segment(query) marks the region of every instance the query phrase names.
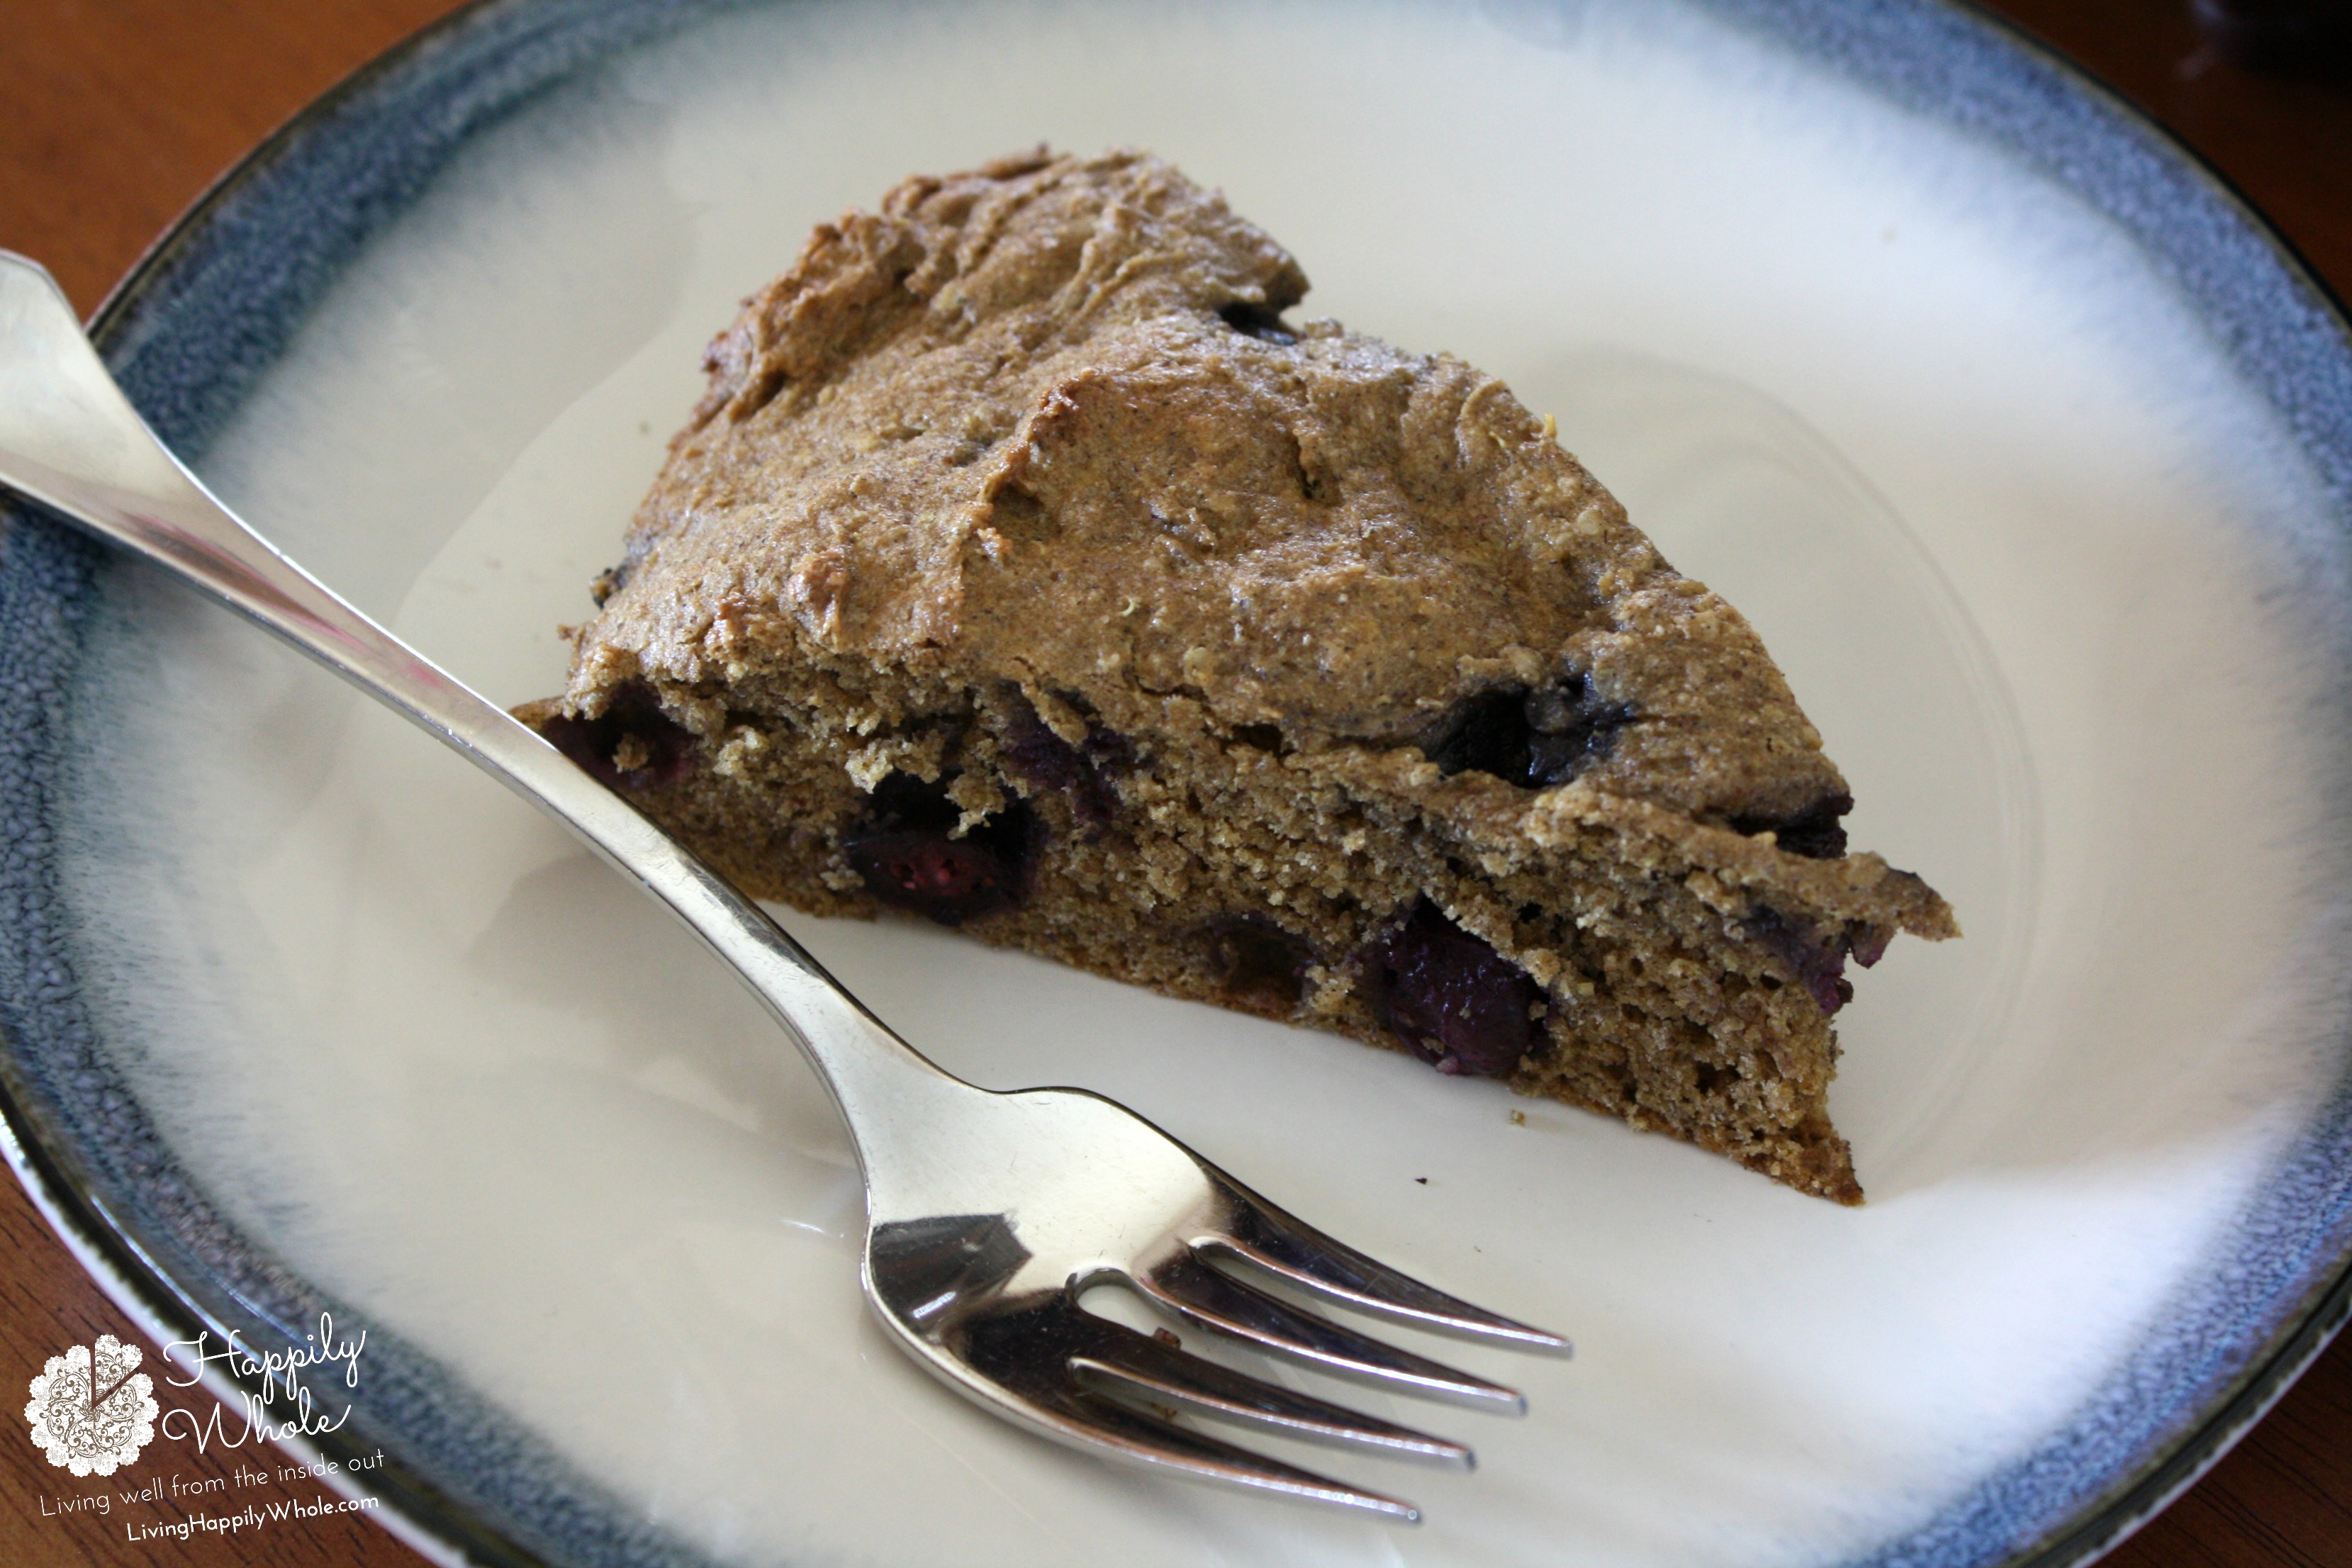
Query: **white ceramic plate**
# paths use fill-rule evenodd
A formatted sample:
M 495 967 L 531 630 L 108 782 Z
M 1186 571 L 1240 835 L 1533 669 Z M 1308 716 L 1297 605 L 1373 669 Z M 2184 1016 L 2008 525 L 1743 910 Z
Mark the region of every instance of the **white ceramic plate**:
M 336 123 L 472 104 L 422 166 L 333 243 L 234 190 L 117 313 L 112 350 L 217 489 L 300 560 L 464 679 L 505 702 L 557 689 L 571 621 L 698 388 L 700 345 L 820 221 L 896 182 L 1028 145 L 1153 147 L 1289 245 L 1317 283 L 1304 310 L 1499 373 L 1625 500 L 1669 556 L 1749 613 L 1855 786 L 1854 840 L 1931 878 L 1960 913 L 1964 942 L 1897 945 L 1839 1020 L 1848 1054 L 1832 1099 L 1872 1201 L 1843 1211 L 1663 1139 L 1344 1042 L 1154 997 L 908 923 L 786 922 L 879 1013 L 950 1068 L 992 1087 L 1072 1081 L 1127 1101 L 1305 1216 L 1466 1297 L 1575 1335 L 1570 1363 L 1445 1352 L 1528 1391 L 1524 1424 L 1344 1396 L 1475 1442 L 1475 1476 L 1310 1457 L 1423 1502 L 1415 1532 L 1127 1475 L 1004 1428 L 936 1386 L 865 1320 L 854 1275 L 862 1212 L 848 1149 L 816 1084 L 751 1001 L 663 916 L 494 784 L 284 651 L 141 569 L 96 567 L 47 740 L 54 922 L 95 1078 L 18 1066 L 20 1100 L 119 1098 L 114 1134 L 51 1114 L 61 1189 L 149 1194 L 109 1207 L 165 1277 L 218 1317 L 328 1305 L 373 1333 L 358 1425 L 402 1463 L 394 1490 L 429 1532 L 581 1562 L 1584 1564 L 1990 1563 L 2116 1511 L 2312 1318 L 2341 1253 L 2345 834 L 2343 453 L 2164 247 L 2116 219 L 2109 187 L 2037 168 L 2005 131 L 1920 99 L 1803 6 L 1760 32 L 1739 7 L 1007 4 L 730 8 L 624 45 L 604 5 L 493 5 L 314 120 L 257 170 L 332 203 Z M 226 255 L 248 291 L 269 237 L 311 271 L 280 321 L 241 337 L 184 301 Z M 2097 100 L 1954 12 L 1896 10 L 1979 52 L 1980 68 Z M 528 94 L 481 64 L 573 42 Z M 42 1053 L 20 986 L 11 1037 Z

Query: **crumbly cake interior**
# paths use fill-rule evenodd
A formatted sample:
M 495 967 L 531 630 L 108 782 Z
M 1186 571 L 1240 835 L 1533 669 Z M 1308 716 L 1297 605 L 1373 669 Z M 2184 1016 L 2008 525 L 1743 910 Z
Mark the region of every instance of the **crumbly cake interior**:
M 1307 284 L 1289 254 L 1163 162 L 1134 152 L 1085 159 L 1038 153 L 945 178 L 918 177 L 815 233 L 793 268 L 754 296 L 708 353 L 709 385 L 596 592 L 563 695 L 518 711 L 751 892 L 829 916 L 899 910 L 1159 990 L 1406 1050 L 1444 1073 L 1488 1077 L 1691 1141 L 1808 1193 L 1852 1204 L 1862 1191 L 1826 1108 L 1846 959 L 1873 963 L 1895 934 L 1957 935 L 1946 903 L 1919 879 L 1844 847 L 1848 789 L 1746 620 L 1710 590 L 1671 569 L 1603 489 L 1498 382 L 1450 357 L 1407 354 L 1327 321 L 1288 321 Z

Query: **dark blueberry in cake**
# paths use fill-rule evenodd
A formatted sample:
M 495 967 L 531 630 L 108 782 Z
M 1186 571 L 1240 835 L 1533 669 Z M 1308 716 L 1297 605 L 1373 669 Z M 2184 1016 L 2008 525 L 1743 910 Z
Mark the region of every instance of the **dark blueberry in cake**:
M 947 780 L 926 781 L 898 770 L 887 774 L 871 793 L 867 824 L 876 831 L 908 828 L 933 829 L 943 833 L 952 828 L 961 818 L 961 809 L 947 795 Z
M 1457 702 L 1420 743 L 1425 756 L 1447 776 L 1467 770 L 1483 772 L 1517 783 L 1527 770 L 1528 726 L 1526 721 L 1524 690 L 1515 687 L 1485 691 Z
M 1424 898 L 1403 921 L 1371 946 L 1364 966 L 1364 985 L 1374 1016 L 1416 1057 L 1444 1073 L 1505 1077 L 1540 1045 L 1542 1036 L 1536 1011 L 1543 994 L 1532 978 L 1483 941 L 1458 927 Z
M 1607 758 L 1613 748 L 1619 732 L 1636 717 L 1632 706 L 1605 700 L 1592 688 L 1588 679 L 1580 674 L 1528 693 L 1524 706 L 1529 728 L 1529 786 L 1547 786 L 1570 781 L 1592 763 Z
M 1750 837 L 1768 830 L 1776 833 L 1778 847 L 1790 853 L 1812 858 L 1837 858 L 1846 854 L 1847 834 L 1840 819 L 1853 809 L 1853 797 L 1843 793 L 1824 796 L 1794 816 L 1777 817 L 1761 815 L 1733 816 L 1729 824 L 1733 830 Z
M 870 894 L 885 905 L 919 914 L 950 926 L 1015 904 L 1022 893 L 1028 851 L 1029 820 L 1026 808 L 1016 803 L 957 838 L 952 831 L 961 814 L 939 785 L 894 772 L 877 787 L 869 817 L 842 838 L 843 852 Z
M 1848 956 L 1865 968 L 1874 964 L 1883 955 L 1894 933 L 1885 928 L 1858 924 L 1827 927 L 1813 921 L 1789 917 L 1761 905 L 1749 912 L 1745 922 L 1748 934 L 1787 964 L 1825 1014 L 1832 1014 L 1853 998 L 1853 985 L 1843 976 Z
M 1221 918 L 1209 924 L 1206 932 L 1212 974 L 1217 986 L 1234 1001 L 1285 1015 L 1295 1009 L 1303 996 L 1305 971 L 1315 956 L 1308 942 L 1260 916 L 1240 915 Z
M 933 830 L 910 829 L 864 836 L 844 844 L 846 856 L 870 893 L 887 905 L 929 916 L 943 924 L 954 925 L 977 915 L 1008 906 L 1012 901 L 1011 869 L 989 848 L 968 839 L 957 840 Z
M 1109 729 L 1089 716 L 1087 735 L 1083 749 L 1083 755 L 1101 773 L 1113 774 L 1128 771 L 1136 764 L 1135 752 L 1126 737 Z
M 1025 699 L 1015 698 L 1009 705 L 1002 753 L 1004 766 L 1014 777 L 1038 790 L 1065 791 L 1074 788 L 1086 772 L 1083 752 L 1047 727 Z
M 1280 346 L 1293 346 L 1297 341 L 1297 335 L 1285 325 L 1278 311 L 1262 304 L 1247 301 L 1237 301 L 1222 308 L 1217 314 L 1226 325 L 1243 335 Z
M 664 713 L 651 688 L 633 681 L 614 690 L 603 714 L 593 719 L 557 714 L 540 723 L 540 733 L 578 765 L 608 786 L 641 790 L 676 784 L 693 771 L 696 752 L 693 735 Z
M 1097 833 L 1110 823 L 1117 812 L 1119 800 L 1111 777 L 1133 766 L 1133 752 L 1125 739 L 1087 714 L 1087 732 L 1083 744 L 1074 745 L 1047 726 L 1018 688 L 1008 689 L 1003 759 L 1007 771 L 1032 788 L 1067 793 L 1080 825 Z M 1074 704 L 1084 714 L 1084 704 Z
M 1620 731 L 1634 718 L 1633 709 L 1600 699 L 1581 675 L 1531 690 L 1515 685 L 1496 688 L 1467 697 L 1447 712 L 1420 743 L 1424 754 L 1448 776 L 1465 771 L 1485 772 L 1523 788 L 1543 788 L 1568 782 L 1611 752 Z

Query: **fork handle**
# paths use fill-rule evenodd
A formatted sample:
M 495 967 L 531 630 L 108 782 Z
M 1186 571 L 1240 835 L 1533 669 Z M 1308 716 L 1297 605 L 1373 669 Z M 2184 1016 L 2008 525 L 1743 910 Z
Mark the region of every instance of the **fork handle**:
M 874 1016 L 767 914 L 678 843 L 510 715 L 453 678 L 308 574 L 211 495 L 144 425 L 90 345 L 61 289 L 37 263 L 0 249 L 0 482 L 110 541 L 128 548 L 285 639 L 429 731 L 534 804 L 670 908 L 721 959 L 735 967 L 817 1068 L 862 1149 L 880 1113 L 905 1114 L 905 1101 L 976 1091 L 929 1062 Z

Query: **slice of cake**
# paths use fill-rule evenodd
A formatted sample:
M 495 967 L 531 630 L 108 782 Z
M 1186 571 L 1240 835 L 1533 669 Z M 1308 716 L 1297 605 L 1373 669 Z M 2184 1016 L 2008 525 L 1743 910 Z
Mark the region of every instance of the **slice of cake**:
M 1825 1109 L 1846 960 L 1872 963 L 1895 934 L 1956 935 L 1948 908 L 1920 879 L 1844 847 L 1848 790 L 1747 621 L 1711 591 L 1670 569 L 1614 500 L 1500 383 L 1455 360 L 1404 353 L 1326 321 L 1289 322 L 1307 279 L 1282 247 L 1161 161 L 1129 152 L 1087 160 L 1038 153 L 946 178 L 917 178 L 814 234 L 793 269 L 754 296 L 707 355 L 709 386 L 644 505 L 577 640 L 568 689 L 524 717 L 754 894 L 827 915 L 903 911 L 1156 989 L 1406 1050 L 1443 1073 L 1486 1076 L 1692 1141 L 1811 1194 L 1859 1202 L 1850 1155 Z

